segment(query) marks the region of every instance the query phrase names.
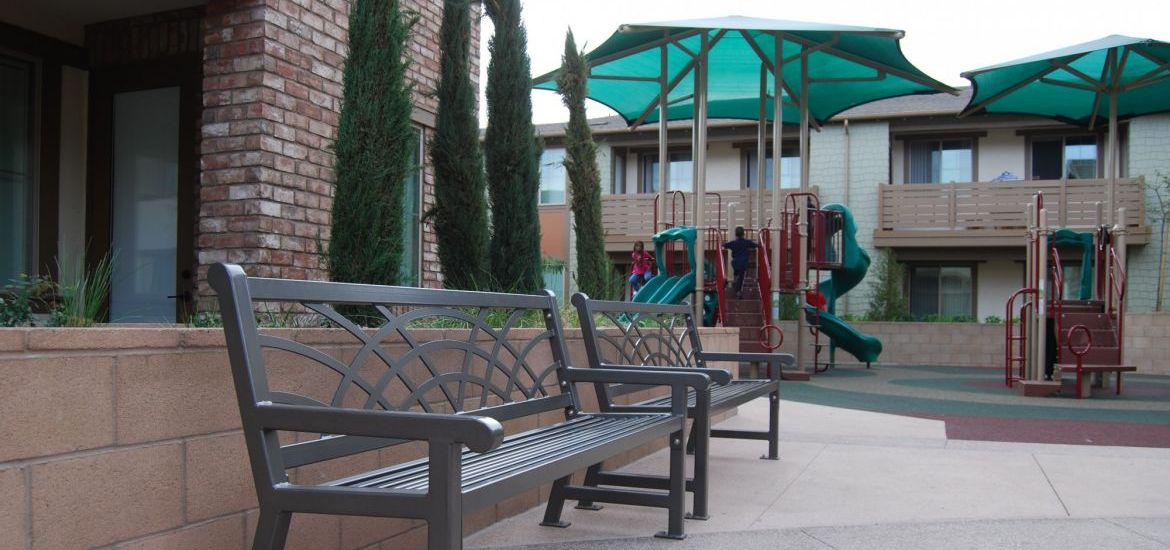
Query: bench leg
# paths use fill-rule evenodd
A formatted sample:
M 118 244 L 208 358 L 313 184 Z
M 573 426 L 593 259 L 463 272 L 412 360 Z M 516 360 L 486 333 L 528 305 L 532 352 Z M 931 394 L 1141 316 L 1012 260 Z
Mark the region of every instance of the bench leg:
M 769 394 L 769 421 L 768 444 L 768 454 L 760 458 L 771 460 L 778 460 L 778 434 L 779 430 L 778 426 L 779 418 L 779 391 L 775 391 Z
M 561 520 L 565 498 L 564 495 L 564 488 L 571 481 L 571 476 L 565 476 L 554 481 L 546 507 L 544 518 L 540 525 L 563 528 L 569 527 L 570 523 Z
M 687 443 L 687 447 L 693 450 L 694 457 L 694 475 L 692 484 L 693 496 L 693 505 L 692 512 L 686 516 L 688 519 L 709 520 L 708 504 L 709 500 L 709 458 L 711 430 L 710 415 L 697 414 L 692 425 L 691 438 Z
M 440 441 L 431 441 L 429 450 L 428 499 L 428 550 L 462 550 L 463 535 L 462 530 L 463 525 L 461 475 L 462 446 Z
M 266 509 L 262 507 L 259 516 L 252 550 L 279 550 L 284 548 L 291 519 L 291 513 Z
M 589 487 L 598 487 L 598 478 L 603 464 L 599 463 L 591 466 L 587 469 L 583 485 Z M 577 509 L 596 511 L 600 510 L 604 507 L 597 504 L 592 501 L 584 500 L 580 500 L 576 506 Z
M 686 433 L 685 428 L 670 435 L 670 480 L 668 526 L 667 530 L 656 533 L 656 537 L 681 540 L 685 538 L 684 520 L 686 504 L 686 482 L 685 447 L 684 438 Z

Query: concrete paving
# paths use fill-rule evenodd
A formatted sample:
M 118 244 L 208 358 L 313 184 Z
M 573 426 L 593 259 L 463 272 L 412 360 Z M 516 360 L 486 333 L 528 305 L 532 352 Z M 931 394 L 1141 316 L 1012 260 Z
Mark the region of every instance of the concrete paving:
M 564 530 L 539 526 L 543 506 L 498 523 L 467 538 L 467 548 L 541 548 L 566 549 L 653 548 L 673 549 L 710 548 L 874 549 L 1001 548 L 1170 549 L 1170 449 L 948 441 L 942 421 L 930 420 L 782 401 L 781 461 L 759 460 L 764 443 L 721 439 L 713 441 L 711 517 L 708 521 L 687 520 L 688 540 L 678 542 L 649 537 L 666 526 L 665 510 L 609 505 L 600 511 L 583 511 L 567 506 L 563 517 L 573 525 Z M 760 401 L 741 408 L 739 414 L 720 427 L 759 429 L 766 425 L 766 403 Z M 628 471 L 665 472 L 668 458 L 664 450 L 627 467 Z

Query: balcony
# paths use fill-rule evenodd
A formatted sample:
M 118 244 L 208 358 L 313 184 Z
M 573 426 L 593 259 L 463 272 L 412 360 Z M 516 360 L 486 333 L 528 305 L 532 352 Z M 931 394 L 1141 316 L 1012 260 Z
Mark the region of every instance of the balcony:
M 649 243 L 654 232 L 655 194 L 602 195 L 601 200 L 604 229 L 606 233 L 606 251 L 611 252 L 628 252 L 632 247 L 634 241 L 641 240 Z M 755 225 L 748 220 L 747 211 L 754 206 L 756 199 L 755 190 L 742 189 L 738 190 L 708 192 L 704 210 L 707 226 L 717 226 L 726 229 L 741 225 L 749 228 Z M 665 221 L 679 225 L 693 224 L 694 193 L 672 193 L 667 196 Z M 765 190 L 764 203 L 767 212 L 765 220 L 771 217 L 772 190 Z M 781 189 L 781 193 L 797 192 L 797 189 Z M 812 186 L 812 192 L 817 192 L 817 186 Z
M 975 183 L 886 185 L 881 187 L 879 197 L 879 220 L 874 232 L 874 244 L 879 247 L 966 246 L 1022 246 L 1022 236 L 1027 227 L 1026 207 L 1035 192 L 1043 192 L 1049 227 L 1089 228 L 1097 224 L 1097 203 L 1106 201 L 1107 179 L 1083 179 L 1079 180 L 1039 180 L 1012 182 L 979 182 Z M 1116 206 L 1126 208 L 1126 225 L 1129 229 L 1129 244 L 1145 244 L 1150 234 L 1145 219 L 1144 184 L 1142 178 L 1119 178 L 1116 189 Z

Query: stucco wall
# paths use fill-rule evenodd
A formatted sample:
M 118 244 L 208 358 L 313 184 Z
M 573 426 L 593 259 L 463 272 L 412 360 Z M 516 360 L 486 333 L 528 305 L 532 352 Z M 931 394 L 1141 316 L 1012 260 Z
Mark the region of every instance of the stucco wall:
M 0 419 L 0 548 L 62 550 L 119 544 L 118 548 L 199 548 L 239 550 L 249 546 L 257 517 L 255 496 L 221 329 L 149 328 L 97 328 L 93 329 L 0 329 Z M 365 548 L 381 543 L 387 548 L 420 548 L 426 545 L 424 523 L 395 519 L 294 515 L 288 548 L 319 550 Z M 323 481 L 405 459 L 405 449 L 395 447 L 293 471 L 295 483 Z M 548 493 L 546 489 L 531 491 L 466 517 L 465 533 L 537 505 Z M 324 346 L 352 344 L 352 338 L 334 329 L 280 329 L 276 331 Z M 713 350 L 734 350 L 738 332 L 726 329 L 704 329 L 704 346 Z M 573 363 L 586 365 L 579 329 L 565 331 Z M 293 369 L 286 382 L 294 384 L 311 379 L 314 371 Z M 646 447 L 623 457 L 626 462 L 656 450 Z M 546 413 L 539 420 L 552 423 L 561 415 Z M 504 424 L 510 431 L 519 428 L 515 421 Z
M 1129 176 L 1143 176 L 1149 184 L 1154 182 L 1160 173 L 1170 177 L 1170 114 L 1134 118 L 1129 124 Z M 1151 229 L 1150 241 L 1143 247 L 1129 247 L 1128 266 L 1128 306 L 1132 312 L 1152 312 L 1155 305 L 1160 250 L 1167 246 L 1158 230 L 1152 209 L 1156 207 L 1156 197 L 1149 190 L 1146 195 L 1147 211 L 1147 222 Z

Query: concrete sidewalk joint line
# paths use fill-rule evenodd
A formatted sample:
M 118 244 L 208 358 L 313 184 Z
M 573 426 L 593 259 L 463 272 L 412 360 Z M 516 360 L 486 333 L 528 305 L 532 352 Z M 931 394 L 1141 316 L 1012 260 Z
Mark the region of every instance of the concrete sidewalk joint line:
M 1035 453 L 1030 453 L 1031 457 L 1051 489 L 1054 495 L 1064 510 L 1066 516 L 1071 517 L 1071 513 L 1061 497 L 1058 491 L 1052 482 L 1047 473 L 1039 461 Z

